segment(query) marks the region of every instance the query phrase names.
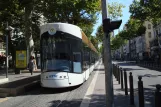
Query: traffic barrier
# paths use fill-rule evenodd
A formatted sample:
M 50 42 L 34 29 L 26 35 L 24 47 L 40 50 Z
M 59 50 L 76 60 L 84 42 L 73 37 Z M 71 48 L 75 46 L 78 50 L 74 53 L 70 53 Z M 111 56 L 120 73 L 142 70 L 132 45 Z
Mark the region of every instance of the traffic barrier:
M 161 107 L 161 103 L 160 98 L 161 100 L 161 95 L 160 88 L 161 90 L 161 85 L 157 84 L 156 86 L 155 97 L 155 107 Z
M 128 95 L 128 91 L 127 80 L 127 74 L 125 68 L 124 71 L 124 78 L 125 90 L 125 95 Z
M 134 94 L 133 83 L 133 79 L 132 72 L 128 73 L 131 74 L 129 76 L 129 80 L 130 92 L 130 105 L 134 105 Z
M 120 68 L 121 78 L 121 89 L 125 88 L 123 86 L 123 70 L 124 69 Z
M 139 79 L 138 84 L 138 88 L 139 102 L 139 107 L 144 107 L 144 95 L 143 84 L 142 77 L 140 76 L 137 78 Z

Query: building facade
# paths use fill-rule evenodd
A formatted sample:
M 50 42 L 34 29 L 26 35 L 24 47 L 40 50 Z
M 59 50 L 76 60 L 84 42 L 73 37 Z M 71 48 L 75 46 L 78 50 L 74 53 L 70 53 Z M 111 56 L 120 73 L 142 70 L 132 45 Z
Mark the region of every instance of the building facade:
M 145 28 L 146 26 L 146 31 L 143 37 L 145 38 L 143 38 L 145 41 L 145 43 L 143 56 L 146 58 L 151 58 L 150 49 L 150 42 L 154 40 L 155 37 L 154 34 L 153 24 L 151 23 L 152 22 L 146 21 L 144 23 Z

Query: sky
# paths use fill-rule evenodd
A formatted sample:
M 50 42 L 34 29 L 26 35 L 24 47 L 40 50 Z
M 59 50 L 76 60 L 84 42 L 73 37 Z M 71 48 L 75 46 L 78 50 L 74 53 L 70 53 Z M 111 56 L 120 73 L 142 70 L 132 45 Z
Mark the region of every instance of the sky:
M 108 3 L 115 2 L 117 2 L 122 4 L 126 7 L 122 9 L 122 14 L 124 15 L 120 18 L 118 19 L 122 19 L 122 23 L 119 29 L 120 30 L 122 30 L 124 25 L 125 25 L 128 20 L 130 16 L 129 9 L 129 7 L 133 0 L 108 0 Z M 102 13 L 101 15 L 100 13 L 99 18 L 97 22 L 94 27 L 94 30 L 92 34 L 94 36 L 97 30 L 97 27 L 101 25 L 102 21 Z M 118 30 L 115 30 L 114 32 L 115 36 L 118 32 Z

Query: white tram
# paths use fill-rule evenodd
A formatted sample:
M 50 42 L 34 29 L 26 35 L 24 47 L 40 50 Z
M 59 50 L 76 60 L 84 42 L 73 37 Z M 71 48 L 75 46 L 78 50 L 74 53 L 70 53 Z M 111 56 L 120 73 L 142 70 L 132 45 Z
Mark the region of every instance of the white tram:
M 41 35 L 41 42 L 40 40 L 41 48 L 41 85 L 42 87 L 55 88 L 59 88 L 75 86 L 81 84 L 86 80 L 89 78 L 90 74 L 98 63 L 98 55 L 97 51 L 93 45 L 88 39 L 81 29 L 78 27 L 74 25 L 65 23 L 49 23 L 40 27 Z

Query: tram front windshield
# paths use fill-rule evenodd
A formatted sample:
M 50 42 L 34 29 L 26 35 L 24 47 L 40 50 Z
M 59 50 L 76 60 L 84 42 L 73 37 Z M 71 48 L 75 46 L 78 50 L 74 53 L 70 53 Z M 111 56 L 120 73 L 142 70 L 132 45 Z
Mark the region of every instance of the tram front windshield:
M 41 37 L 41 43 L 42 59 L 42 71 L 44 72 L 57 71 L 70 72 L 72 68 L 72 52 L 71 47 L 73 43 L 74 45 L 74 46 L 77 52 L 80 51 L 80 45 L 78 41 L 71 39 L 72 38 L 68 33 L 68 35 L 64 33 L 58 32 L 53 36 L 54 35 L 49 35 L 46 31 Z

